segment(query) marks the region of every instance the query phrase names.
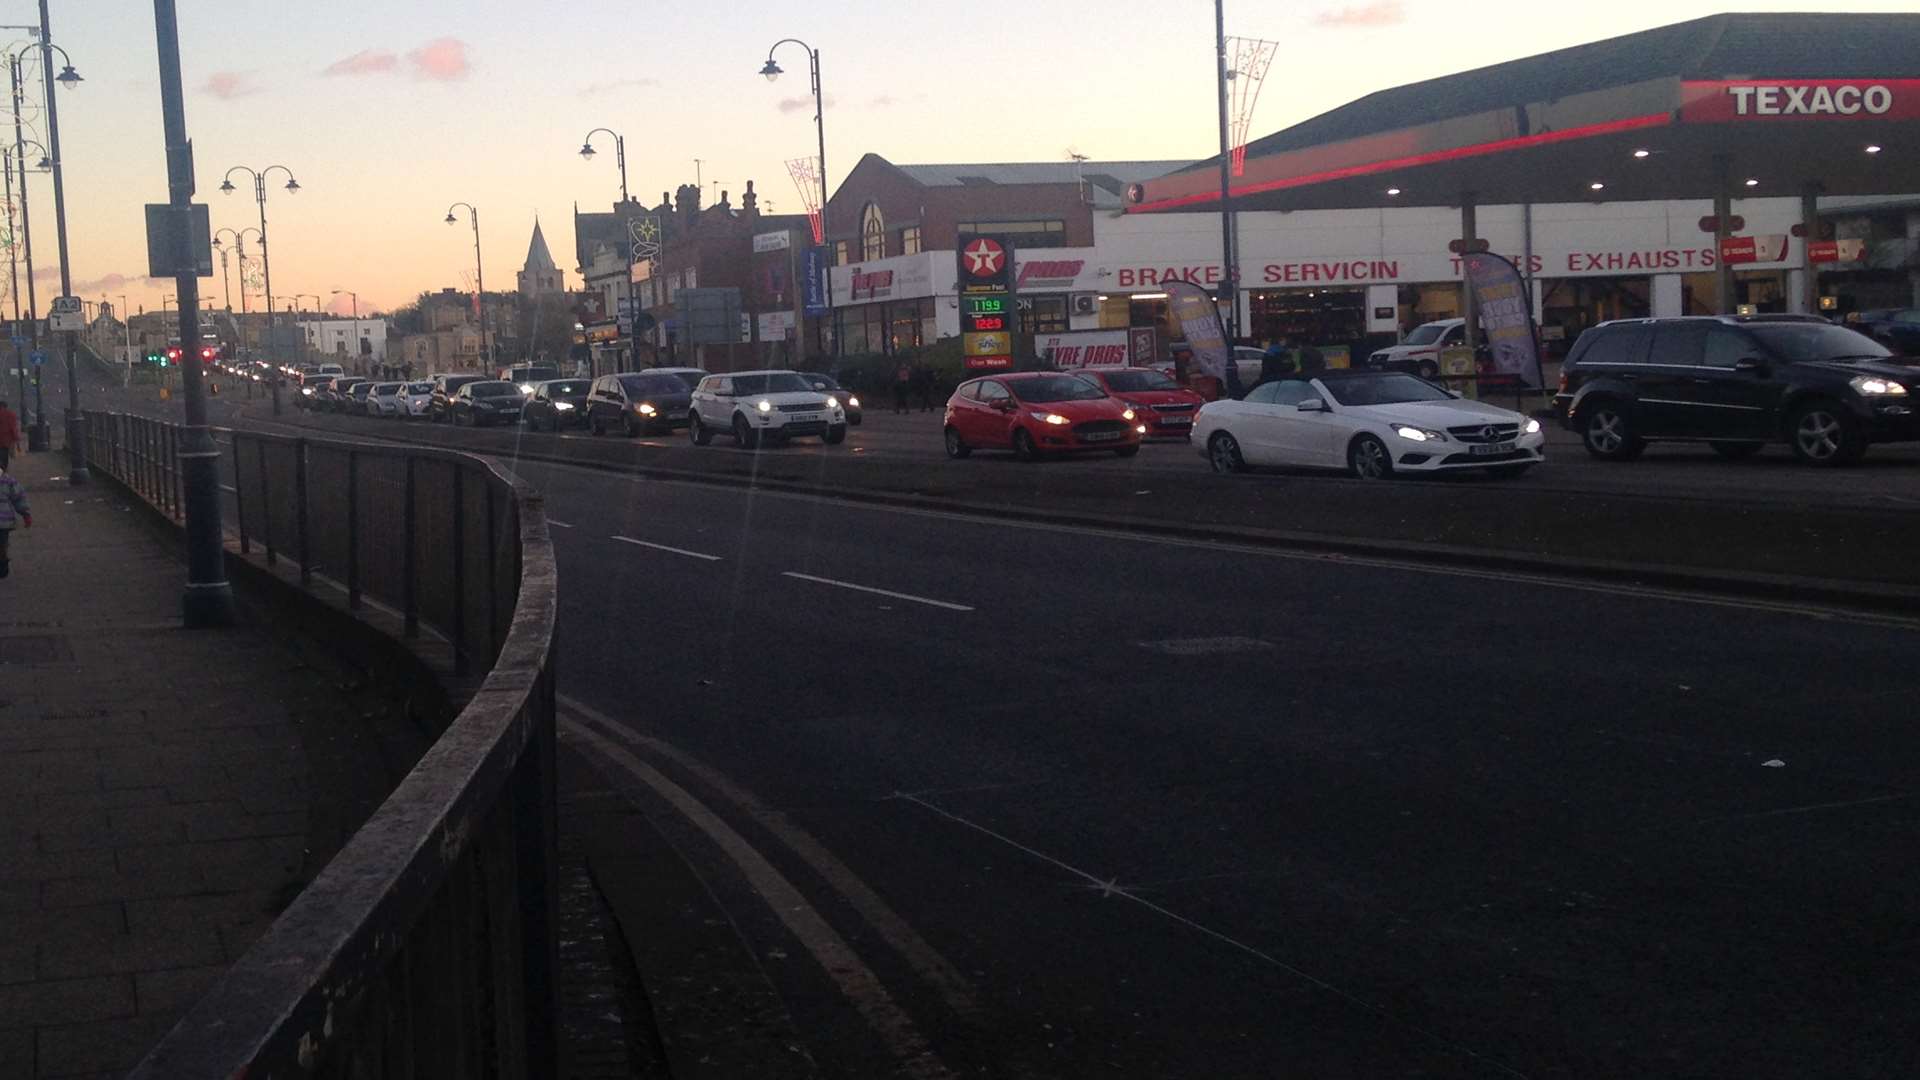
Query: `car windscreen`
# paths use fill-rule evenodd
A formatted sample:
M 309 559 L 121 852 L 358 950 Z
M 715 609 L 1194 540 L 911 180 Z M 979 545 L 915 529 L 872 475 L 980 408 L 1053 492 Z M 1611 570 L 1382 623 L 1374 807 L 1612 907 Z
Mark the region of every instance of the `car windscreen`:
M 735 394 L 742 395 L 765 393 L 804 392 L 812 389 L 799 375 L 791 373 L 773 373 L 769 374 L 754 374 L 734 376 L 732 381 Z
M 685 395 L 690 392 L 688 387 L 677 378 L 671 375 L 635 375 L 621 377 L 620 384 L 629 397 L 640 398 Z
M 1404 344 L 1409 345 L 1422 345 L 1431 344 L 1439 340 L 1444 332 L 1446 326 L 1436 323 L 1430 323 L 1415 328 L 1406 338 Z
M 810 374 L 803 377 L 813 389 L 824 391 L 830 391 L 842 389 L 832 377 L 820 374 Z
M 1399 373 L 1382 373 L 1377 375 L 1365 375 L 1325 379 L 1323 385 L 1339 404 L 1346 406 L 1384 405 L 1411 402 L 1448 400 L 1451 396 L 1438 386 L 1410 375 Z
M 1861 333 L 1844 327 L 1815 323 L 1753 323 L 1743 327 L 1778 358 L 1790 362 L 1850 359 L 1877 359 L 1893 355 L 1888 349 Z
M 1045 375 L 1031 378 L 1007 380 L 1007 384 L 1019 400 L 1032 403 L 1086 400 L 1097 400 L 1108 396 L 1101 388 L 1085 379 L 1072 375 Z
M 470 395 L 475 398 L 482 398 L 520 396 L 521 392 L 516 384 L 506 382 L 484 381 L 473 384 Z
M 402 389 L 402 384 L 398 383 L 385 383 L 381 384 L 376 384 L 373 388 L 372 393 L 378 396 L 391 396 L 396 394 Z
M 705 371 L 689 371 L 668 373 L 669 377 L 679 380 L 689 390 L 693 389 L 706 375 Z
M 470 383 L 482 381 L 482 376 L 453 376 L 445 379 L 443 384 L 446 391 L 450 393 Z
M 1180 386 L 1173 379 L 1160 372 L 1148 370 L 1107 371 L 1104 376 L 1107 385 L 1113 392 L 1135 392 L 1177 390 Z
M 589 392 L 592 383 L 586 380 L 549 381 L 545 388 L 549 398 L 569 398 L 583 396 Z
M 432 389 L 432 384 L 428 382 L 415 382 L 406 385 L 406 392 L 413 394 L 423 394 L 430 393 Z
M 555 380 L 559 378 L 559 370 L 549 367 L 530 367 L 510 370 L 510 380 L 517 382 L 539 382 Z

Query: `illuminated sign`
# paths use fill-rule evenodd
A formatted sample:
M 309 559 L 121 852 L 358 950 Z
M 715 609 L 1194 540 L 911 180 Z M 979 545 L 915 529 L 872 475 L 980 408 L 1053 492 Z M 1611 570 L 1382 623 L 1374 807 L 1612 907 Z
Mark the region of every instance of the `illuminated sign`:
M 974 316 L 971 321 L 970 329 L 981 332 L 1001 331 L 1005 329 L 1005 316 Z
M 1005 334 L 991 333 L 969 333 L 964 335 L 964 354 L 968 356 L 989 356 L 1007 354 L 1010 350 L 1010 341 Z
M 967 301 L 969 314 L 976 315 L 1002 313 L 1006 310 L 1006 302 L 1004 298 L 990 297 L 969 297 Z
M 1714 123 L 1803 119 L 1853 120 L 1906 120 L 1920 117 L 1920 79 L 1792 79 L 1684 82 L 1682 86 L 1681 121 L 1689 123 Z

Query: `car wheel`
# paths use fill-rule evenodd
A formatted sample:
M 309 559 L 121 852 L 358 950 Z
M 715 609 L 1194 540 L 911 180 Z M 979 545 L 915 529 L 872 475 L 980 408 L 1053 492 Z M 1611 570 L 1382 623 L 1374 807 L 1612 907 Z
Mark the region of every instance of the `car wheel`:
M 1612 400 L 1604 400 L 1590 404 L 1584 411 L 1584 419 L 1582 425 L 1583 443 L 1590 454 L 1604 460 L 1626 461 L 1638 457 L 1644 449 L 1644 441 L 1639 438 L 1626 411 Z
M 1137 445 L 1119 448 L 1116 448 L 1115 455 L 1121 458 L 1131 458 L 1137 456 L 1141 448 Z
M 1752 457 L 1764 448 L 1764 442 L 1745 442 L 1715 441 L 1710 444 L 1712 448 L 1720 457 L 1730 460 L 1739 460 Z
M 1024 428 L 1016 428 L 1012 436 L 1011 444 L 1014 456 L 1020 460 L 1029 462 L 1036 461 L 1039 455 L 1037 447 L 1030 433 Z
M 1533 468 L 1534 463 L 1524 463 L 1524 464 L 1493 467 L 1486 469 L 1487 474 L 1491 479 L 1502 480 L 1517 478 Z
M 1208 441 L 1208 458 L 1214 472 L 1222 474 L 1232 474 L 1246 471 L 1247 466 L 1238 443 L 1234 436 L 1223 431 L 1214 434 Z
M 739 447 L 747 449 L 758 449 L 760 441 L 744 416 L 736 416 L 733 421 L 732 432 L 736 443 Z
M 1436 378 L 1439 374 L 1437 363 L 1431 360 L 1424 360 L 1419 362 L 1416 368 L 1416 372 L 1420 377 L 1430 379 Z
M 1348 452 L 1349 469 L 1355 477 L 1365 480 L 1383 480 L 1392 477 L 1393 467 L 1390 452 L 1380 439 L 1370 434 L 1362 434 L 1350 444 Z
M 963 459 L 970 456 L 972 448 L 966 444 L 957 430 L 949 426 L 945 431 L 945 444 L 947 456 L 952 459 Z
M 843 444 L 847 436 L 847 425 L 831 425 L 824 436 L 824 443 L 831 445 Z
M 698 414 L 694 412 L 690 417 L 688 429 L 690 440 L 695 446 L 708 446 L 712 440 L 712 432 L 702 422 Z
M 623 419 L 623 432 L 628 439 L 636 438 L 644 433 L 641 427 L 635 421 L 630 415 Z
M 1866 450 L 1866 441 L 1858 423 L 1842 405 L 1829 399 L 1817 399 L 1801 405 L 1793 413 L 1788 424 L 1789 439 L 1794 452 L 1802 461 L 1819 466 L 1831 466 L 1849 463 L 1858 459 Z

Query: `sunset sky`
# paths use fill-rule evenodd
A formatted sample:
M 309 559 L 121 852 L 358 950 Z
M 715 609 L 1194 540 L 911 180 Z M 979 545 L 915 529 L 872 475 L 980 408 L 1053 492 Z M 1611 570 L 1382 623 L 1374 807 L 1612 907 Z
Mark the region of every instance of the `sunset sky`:
M 215 229 L 257 224 L 250 188 L 226 197 L 216 190 L 229 165 L 289 165 L 304 190 L 290 196 L 277 173 L 268 200 L 276 295 L 319 294 L 343 312 L 354 289 L 362 312 L 396 306 L 426 288 L 471 287 L 471 232 L 442 223 L 453 200 L 479 206 L 488 287 L 510 289 L 536 215 L 574 286 L 570 207 L 605 209 L 619 193 L 611 141 L 590 164 L 576 154 L 586 130 L 603 125 L 627 135 L 631 190 L 647 201 L 701 173 L 738 196 L 748 178 L 778 213 L 801 209 L 783 161 L 814 152 L 805 55 L 790 45 L 777 55 L 787 74 L 773 85 L 756 75 L 773 40 L 799 36 L 823 52 L 830 179 L 836 182 L 868 151 L 902 162 L 1064 160 L 1070 148 L 1098 159 L 1199 158 L 1213 152 L 1212 5 L 1205 0 L 973 0 L 965 5 L 869 0 L 799 3 L 742 0 L 729 4 L 498 0 L 331 0 L 180 0 L 181 42 L 200 199 L 211 204 Z M 1227 32 L 1281 42 L 1252 126 L 1256 137 L 1384 87 L 1725 10 L 1696 0 L 1553 6 L 1498 0 L 1467 6 L 1433 0 L 1273 3 L 1228 0 Z M 173 283 L 146 280 L 142 203 L 166 200 L 152 6 L 142 0 L 52 0 L 53 35 L 87 81 L 59 99 L 75 292 L 156 309 Z M 50 179 L 34 177 L 32 194 L 42 310 L 57 283 Z M 0 0 L 0 24 L 36 21 L 34 3 Z M 1909 11 L 1910 2 L 1853 3 L 1851 10 Z M 1801 2 L 1742 4 L 1737 10 L 1806 10 Z M 217 271 L 201 288 L 210 306 L 223 300 Z

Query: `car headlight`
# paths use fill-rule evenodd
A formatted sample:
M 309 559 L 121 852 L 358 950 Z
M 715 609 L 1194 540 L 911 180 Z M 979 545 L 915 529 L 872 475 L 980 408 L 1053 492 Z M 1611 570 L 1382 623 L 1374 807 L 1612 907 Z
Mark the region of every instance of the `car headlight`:
M 1445 435 L 1437 430 L 1420 428 L 1408 425 L 1394 425 L 1393 429 L 1395 433 L 1401 437 L 1415 442 L 1438 441 L 1445 441 Z
M 636 411 L 642 415 L 647 416 L 654 416 L 657 412 L 656 408 L 650 403 L 643 402 L 636 406 Z
M 771 402 L 763 399 L 758 402 L 756 406 L 759 411 L 764 414 L 772 412 L 773 406 Z
M 1541 425 L 1538 419 L 1529 419 L 1526 423 L 1524 429 L 1524 434 L 1534 434 L 1541 432 Z
M 1147 434 L 1148 430 L 1147 426 L 1143 424 L 1136 427 L 1136 432 L 1142 435 Z
M 1136 418 L 1136 412 L 1134 407 L 1128 407 L 1123 410 L 1122 416 L 1124 420 L 1131 421 Z
M 860 408 L 860 402 L 857 396 L 849 396 L 847 403 L 848 407 L 853 408 Z
M 826 404 L 829 409 L 836 409 L 840 408 L 840 403 L 837 398 L 829 395 L 826 399 Z
M 522 393 L 530 396 L 534 391 L 534 386 L 530 383 L 524 383 L 519 385 L 519 388 Z
M 1058 414 L 1039 411 L 1030 413 L 1034 418 L 1050 425 L 1059 426 L 1064 426 L 1071 423 L 1070 419 Z
M 562 412 L 573 411 L 576 407 L 571 403 L 563 401 L 554 402 L 554 407 L 557 412 Z
M 1855 392 L 1868 396 L 1905 396 L 1908 392 L 1907 388 L 1902 384 L 1883 377 L 1867 375 L 1852 378 L 1849 384 Z
M 302 393 L 306 396 L 312 396 L 315 391 L 311 388 L 303 388 Z

